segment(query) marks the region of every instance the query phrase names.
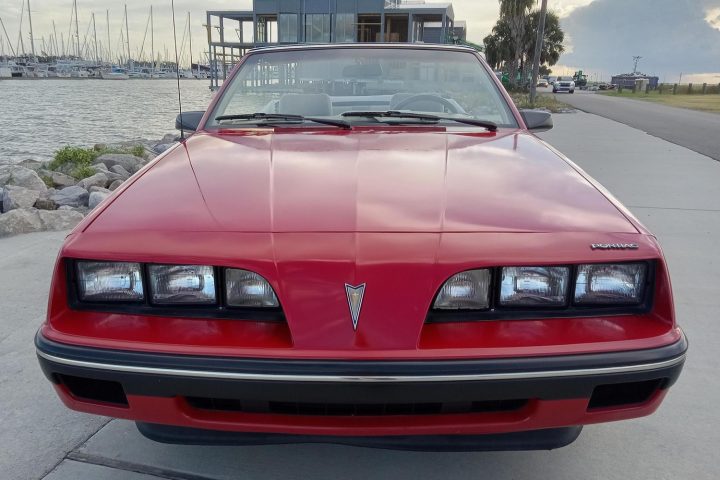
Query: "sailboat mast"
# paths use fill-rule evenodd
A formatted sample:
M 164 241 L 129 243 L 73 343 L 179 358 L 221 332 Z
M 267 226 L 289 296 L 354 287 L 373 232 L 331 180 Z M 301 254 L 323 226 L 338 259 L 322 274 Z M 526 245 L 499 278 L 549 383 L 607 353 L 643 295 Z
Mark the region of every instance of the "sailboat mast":
M 31 50 L 33 57 L 35 56 L 35 48 L 33 34 L 32 17 L 31 15 L 30 0 L 27 0 L 28 15 L 29 25 L 30 36 Z
M 81 56 L 80 48 L 79 35 L 78 19 L 77 8 L 77 2 L 78 1 L 74 0 L 73 5 L 74 12 L 75 18 L 75 26 L 76 48 L 76 54 L 79 59 Z
M 190 71 L 192 77 L 193 67 L 192 46 L 191 22 L 190 12 L 188 12 L 188 28 L 189 44 L 190 66 Z
M 107 50 L 108 62 L 113 64 L 112 59 L 111 45 L 110 38 L 110 29 L 109 14 L 109 10 L 110 9 L 106 10 L 106 14 L 107 46 Z
M 126 3 L 124 7 L 125 9 L 125 15 L 126 33 L 127 51 L 127 55 L 128 67 L 130 67 L 130 52 L 129 33 L 128 18 L 127 11 L 127 7 Z
M 151 66 L 151 79 L 155 74 L 155 67 L 154 44 L 154 26 L 153 11 L 153 7 L 151 4 L 150 9 L 150 13 L 151 35 L 151 57 L 152 61 Z
M 57 35 L 56 26 L 53 18 L 52 22 L 53 28 L 53 36 L 54 50 L 55 56 L 60 56 L 60 53 L 58 47 Z
M 22 27 L 24 16 L 25 1 L 24 0 L 21 7 L 20 22 L 18 32 L 18 43 L 16 47 L 16 50 L 23 55 L 25 55 L 25 48 L 22 31 Z
M 95 61 L 96 65 L 100 63 L 99 61 L 98 50 L 98 44 L 96 28 L 96 26 L 95 15 L 93 11 L 92 15 L 93 33 L 94 38 L 95 54 Z
M 15 55 L 14 50 L 13 48 L 10 40 L 1 17 L 0 18 L 0 26 L 1 26 L 8 43 L 8 46 L 13 55 L 14 57 Z
M 4 23 L 0 17 L 0 26 L 2 26 L 2 29 L 5 35 L 6 41 L 7 39 L 8 46 L 13 56 L 16 56 L 15 51 L 13 48 L 12 43 L 7 33 Z

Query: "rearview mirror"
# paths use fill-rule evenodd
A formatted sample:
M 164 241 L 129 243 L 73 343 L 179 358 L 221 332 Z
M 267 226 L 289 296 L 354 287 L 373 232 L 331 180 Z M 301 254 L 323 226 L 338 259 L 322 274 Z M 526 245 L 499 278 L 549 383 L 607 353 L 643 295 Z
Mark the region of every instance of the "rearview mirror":
M 528 129 L 535 132 L 540 132 L 549 130 L 553 128 L 553 122 L 551 113 L 543 110 L 521 110 L 520 113 Z
M 203 116 L 205 112 L 203 111 L 191 111 L 187 112 L 184 112 L 176 117 L 175 128 L 179 130 L 192 131 L 196 131 Z

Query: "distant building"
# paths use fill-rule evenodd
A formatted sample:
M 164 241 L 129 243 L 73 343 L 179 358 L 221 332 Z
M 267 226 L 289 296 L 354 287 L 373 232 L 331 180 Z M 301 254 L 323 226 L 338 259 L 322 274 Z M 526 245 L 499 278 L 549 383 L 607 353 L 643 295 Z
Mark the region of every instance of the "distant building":
M 620 86 L 623 88 L 633 88 L 637 79 L 648 80 L 651 89 L 656 89 L 659 81 L 659 77 L 655 76 L 650 76 L 637 72 L 635 73 L 631 73 L 616 75 L 611 77 L 611 83 L 615 85 Z
M 389 42 L 460 43 L 466 40 L 466 23 L 455 21 L 452 3 L 446 2 L 438 3 L 421 0 L 253 0 L 253 10 L 239 11 L 207 11 L 209 58 L 216 86 L 219 77 L 225 78 L 229 69 L 249 49 L 261 46 L 306 43 Z

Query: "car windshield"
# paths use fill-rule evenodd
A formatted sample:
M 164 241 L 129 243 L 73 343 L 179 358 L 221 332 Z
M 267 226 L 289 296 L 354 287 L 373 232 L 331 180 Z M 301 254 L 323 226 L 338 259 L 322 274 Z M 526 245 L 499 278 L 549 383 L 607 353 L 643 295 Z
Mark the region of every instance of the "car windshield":
M 492 122 L 502 127 L 518 127 L 507 103 L 480 60 L 470 51 L 419 48 L 355 47 L 351 48 L 317 48 L 256 51 L 250 54 L 228 86 L 212 114 L 207 127 L 226 125 L 271 122 L 266 118 L 247 118 L 248 114 L 279 114 L 321 118 L 339 118 L 354 124 L 382 121 L 386 123 L 423 124 L 418 118 L 343 116 L 346 112 L 375 112 L 398 111 L 431 114 L 444 117 L 468 118 Z M 275 117 L 271 123 L 283 121 Z
M 573 81 L 573 77 L 565 76 L 561 77 L 559 77 L 559 80 L 562 81 Z

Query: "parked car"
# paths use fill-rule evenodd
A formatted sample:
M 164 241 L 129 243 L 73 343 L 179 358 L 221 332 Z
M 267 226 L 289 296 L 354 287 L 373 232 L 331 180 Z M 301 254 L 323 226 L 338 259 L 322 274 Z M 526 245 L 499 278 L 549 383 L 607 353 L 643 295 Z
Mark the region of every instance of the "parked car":
M 575 90 L 575 82 L 571 76 L 560 76 L 557 80 L 553 85 L 553 93 L 567 92 L 568 93 L 573 94 Z
M 537 84 L 538 87 L 548 87 L 549 85 L 546 79 L 540 79 Z
M 179 115 L 176 125 L 191 135 L 147 165 L 94 210 L 66 238 L 55 265 L 46 320 L 35 337 L 41 368 L 64 404 L 77 411 L 132 420 L 146 437 L 164 442 L 238 444 L 324 442 L 393 448 L 457 450 L 556 448 L 574 441 L 583 425 L 647 416 L 657 409 L 682 370 L 687 343 L 675 320 L 668 268 L 657 240 L 633 215 L 587 174 L 533 134 L 553 127 L 549 112 L 517 109 L 490 68 L 475 50 L 461 46 L 404 44 L 338 44 L 256 48 L 244 56 L 206 110 Z

